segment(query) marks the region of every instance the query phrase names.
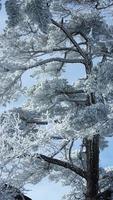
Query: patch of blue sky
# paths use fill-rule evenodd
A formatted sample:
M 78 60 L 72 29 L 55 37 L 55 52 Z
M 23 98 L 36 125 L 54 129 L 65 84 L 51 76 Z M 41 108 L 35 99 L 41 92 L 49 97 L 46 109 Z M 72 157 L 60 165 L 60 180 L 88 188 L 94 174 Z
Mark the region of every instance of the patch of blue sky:
M 5 10 L 5 0 L 1 0 L 2 6 L 2 8 L 0 12 L 0 32 L 3 32 L 7 18 L 7 16 Z
M 70 189 L 70 187 L 66 186 L 63 187 L 61 183 L 56 183 L 49 181 L 49 179 L 48 178 L 44 178 L 39 184 L 35 185 L 28 184 L 26 187 L 27 191 L 26 190 L 27 195 L 33 199 L 34 200 L 40 199 L 43 200 L 53 200 L 51 199 L 57 200 L 61 200 L 61 199 Z

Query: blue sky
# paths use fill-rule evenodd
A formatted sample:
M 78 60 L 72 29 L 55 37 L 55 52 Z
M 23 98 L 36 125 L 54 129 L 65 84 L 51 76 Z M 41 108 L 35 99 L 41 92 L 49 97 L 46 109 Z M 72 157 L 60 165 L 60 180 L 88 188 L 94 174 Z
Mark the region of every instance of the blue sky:
M 39 184 L 35 185 L 27 185 L 27 187 L 26 187 L 29 191 L 27 192 L 28 196 L 32 198 L 32 200 L 38 200 L 36 199 L 45 200 L 61 200 L 61 198 L 64 194 L 68 193 L 68 192 L 70 188 L 66 186 L 63 187 L 61 184 L 62 183 L 57 183 L 51 182 L 46 178 L 42 180 Z
M 7 18 L 5 11 L 5 7 L 4 6 L 5 0 L 1 0 L 2 4 L 2 11 L 0 13 L 0 31 L 4 29 L 5 22 Z
M 48 200 L 60 200 L 61 198 L 69 189 L 68 187 L 64 187 L 60 184 L 62 183 L 56 183 L 58 184 L 49 181 L 47 178 L 44 178 L 39 184 L 35 185 L 27 185 L 25 188 L 30 191 L 26 191 L 26 194 L 34 200 L 40 199 L 43 200 L 47 199 Z M 70 65 L 70 66 L 66 68 L 66 72 L 63 75 L 63 77 L 68 79 L 71 83 L 75 82 L 78 78 L 82 78 L 84 75 L 85 74 L 84 67 L 80 65 L 78 65 L 78 67 Z M 112 149 L 113 139 L 110 138 L 109 141 L 109 148 L 106 149 L 102 152 L 101 153 L 100 164 L 104 166 L 113 165 L 112 156 Z M 0 13 L 0 31 L 2 31 L 4 27 L 5 23 L 5 21 L 7 18 L 5 12 L 4 6 L 3 5 L 2 10 Z M 30 77 L 28 81 L 28 74 L 23 75 L 23 79 L 24 85 L 32 84 L 33 83 L 31 78 Z M 23 101 L 23 100 L 21 97 L 18 102 L 14 103 L 14 102 L 9 105 L 8 104 L 8 108 L 13 108 L 14 106 L 21 105 Z M 1 108 L 0 111 L 4 110 L 4 108 Z M 4 1 L 6 0 L 2 0 L 2 3 L 6 2 Z

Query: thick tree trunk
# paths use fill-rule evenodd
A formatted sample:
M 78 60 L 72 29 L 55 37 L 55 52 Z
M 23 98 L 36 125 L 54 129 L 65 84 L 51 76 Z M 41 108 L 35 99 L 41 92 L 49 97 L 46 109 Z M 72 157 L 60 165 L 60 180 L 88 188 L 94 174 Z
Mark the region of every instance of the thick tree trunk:
M 86 139 L 85 143 L 86 147 L 86 156 L 87 172 L 87 187 L 86 196 L 86 200 L 96 200 L 98 195 L 99 185 L 98 187 L 99 173 L 99 135 L 95 135 L 94 137 L 93 135 L 93 139 Z

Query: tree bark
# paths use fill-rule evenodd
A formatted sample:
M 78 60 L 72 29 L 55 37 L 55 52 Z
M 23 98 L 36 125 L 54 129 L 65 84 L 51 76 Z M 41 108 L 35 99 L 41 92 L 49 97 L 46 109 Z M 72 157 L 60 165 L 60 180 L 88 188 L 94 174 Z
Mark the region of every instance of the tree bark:
M 94 137 L 93 135 L 93 139 L 87 139 L 85 140 L 86 150 L 86 157 L 87 173 L 87 183 L 86 196 L 86 200 L 96 200 L 98 195 L 99 185 L 98 187 L 99 175 L 99 135 L 95 135 Z

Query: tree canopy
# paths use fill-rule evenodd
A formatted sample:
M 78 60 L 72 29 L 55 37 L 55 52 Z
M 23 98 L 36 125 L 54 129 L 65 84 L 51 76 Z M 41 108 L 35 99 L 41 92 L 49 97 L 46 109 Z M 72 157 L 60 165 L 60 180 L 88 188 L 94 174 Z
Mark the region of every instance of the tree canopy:
M 54 0 L 46 1 L 36 0 L 22 1 L 6 0 L 6 9 L 8 17 L 7 24 L 4 32 L 0 37 L 0 79 L 1 83 L 0 92 L 0 101 L 1 105 L 6 105 L 15 99 L 17 100 L 20 96 L 24 96 L 25 102 L 21 106 L 0 114 L 0 133 L 1 137 L 0 144 L 1 149 L 0 158 L 1 185 L 3 181 L 19 188 L 23 187 L 27 183 L 38 183 L 44 176 L 49 176 L 51 180 L 57 181 L 61 180 L 66 185 L 71 185 L 72 190 L 65 198 L 70 200 L 79 199 L 85 200 L 108 199 L 112 191 L 113 177 L 112 167 L 108 168 L 99 167 L 99 149 L 104 149 L 107 145 L 106 137 L 112 137 L 113 133 L 113 111 L 112 107 L 113 85 L 113 78 L 112 74 L 113 68 L 113 24 L 108 24 L 107 15 L 108 10 L 112 18 L 113 3 L 110 0 L 106 1 L 98 1 Z M 82 66 L 85 70 L 85 76 L 72 84 L 67 80 L 62 75 L 70 64 L 75 68 Z M 34 83 L 25 87 L 23 85 L 23 75 L 28 72 L 33 77 Z M 80 146 L 75 147 L 79 139 Z

